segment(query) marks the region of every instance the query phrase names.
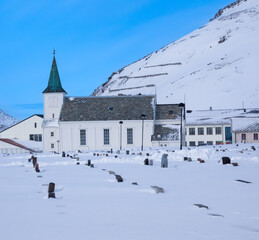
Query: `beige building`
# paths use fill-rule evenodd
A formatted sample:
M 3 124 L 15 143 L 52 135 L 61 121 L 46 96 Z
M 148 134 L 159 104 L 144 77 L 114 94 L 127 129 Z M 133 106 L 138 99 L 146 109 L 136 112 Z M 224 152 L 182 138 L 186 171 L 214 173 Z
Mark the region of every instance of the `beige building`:
M 254 118 L 249 117 L 245 118 L 232 118 L 232 128 L 233 138 L 235 143 L 241 142 L 246 143 L 258 143 L 259 141 L 259 116 L 258 118 Z

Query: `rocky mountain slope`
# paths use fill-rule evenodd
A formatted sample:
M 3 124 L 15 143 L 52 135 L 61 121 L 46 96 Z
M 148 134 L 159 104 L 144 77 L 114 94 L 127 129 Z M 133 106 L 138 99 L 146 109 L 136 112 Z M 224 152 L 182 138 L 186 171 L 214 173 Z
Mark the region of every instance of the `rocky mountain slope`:
M 96 89 L 93 94 L 97 96 L 106 95 L 131 94 L 152 94 L 157 93 L 158 103 L 172 103 L 185 102 L 188 109 L 228 108 L 253 107 L 259 107 L 259 73 L 258 69 L 259 65 L 259 0 L 239 0 L 219 11 L 209 23 L 182 38 L 143 58 L 113 73 L 106 83 Z
M 0 132 L 9 127 L 13 125 L 18 122 L 18 120 L 10 116 L 5 113 L 0 109 Z

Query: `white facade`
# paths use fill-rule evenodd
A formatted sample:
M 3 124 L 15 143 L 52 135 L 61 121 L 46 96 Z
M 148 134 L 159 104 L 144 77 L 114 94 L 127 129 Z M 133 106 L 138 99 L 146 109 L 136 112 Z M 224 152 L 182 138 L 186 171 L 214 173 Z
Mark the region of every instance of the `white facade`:
M 120 127 L 119 121 L 99 121 L 77 122 L 60 122 L 60 151 L 91 150 L 101 150 L 120 149 L 120 147 L 124 148 L 140 148 L 142 144 L 142 121 L 132 120 L 124 120 L 122 125 Z M 144 148 L 147 147 L 152 147 L 151 138 L 152 133 L 153 135 L 153 121 L 147 120 L 144 123 L 143 128 L 144 132 L 143 143 Z M 127 129 L 132 129 L 132 142 L 128 142 L 129 138 Z M 85 130 L 85 141 L 81 141 L 83 136 L 80 137 L 80 130 Z M 106 136 L 106 144 L 104 138 L 104 132 L 108 133 L 109 137 Z
M 190 125 L 186 126 L 185 134 L 186 134 L 185 138 L 186 143 L 184 144 L 187 146 L 197 146 L 205 144 L 209 145 L 213 145 L 230 143 L 232 142 L 225 137 L 228 135 L 227 132 L 230 131 L 231 125 L 229 124 L 221 124 L 223 125 L 218 124 L 214 125 L 208 125 Z
M 23 148 L 18 147 L 8 143 L 1 141 L 0 142 L 0 153 L 3 154 L 17 154 L 30 152 L 30 151 Z
M 42 127 L 43 117 L 38 115 L 34 115 L 30 117 L 1 132 L 0 134 L 0 138 L 18 139 L 23 140 L 27 140 L 42 141 L 43 128 Z
M 66 93 L 63 92 L 59 93 L 45 93 L 43 94 L 44 98 L 44 113 L 43 134 L 43 148 L 45 152 L 58 152 L 60 151 L 59 146 L 60 137 L 59 128 L 59 123 L 58 123 L 62 106 L 64 101 L 65 94 Z

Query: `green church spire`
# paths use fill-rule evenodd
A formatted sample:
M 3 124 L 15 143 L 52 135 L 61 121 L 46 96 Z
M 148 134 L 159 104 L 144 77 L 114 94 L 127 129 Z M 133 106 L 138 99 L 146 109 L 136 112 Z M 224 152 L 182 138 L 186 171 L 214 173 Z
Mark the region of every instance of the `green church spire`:
M 62 92 L 66 93 L 66 92 L 62 87 L 60 79 L 56 62 L 55 55 L 55 49 L 53 52 L 53 60 L 50 74 L 47 88 L 42 92 L 45 93 L 53 93 Z

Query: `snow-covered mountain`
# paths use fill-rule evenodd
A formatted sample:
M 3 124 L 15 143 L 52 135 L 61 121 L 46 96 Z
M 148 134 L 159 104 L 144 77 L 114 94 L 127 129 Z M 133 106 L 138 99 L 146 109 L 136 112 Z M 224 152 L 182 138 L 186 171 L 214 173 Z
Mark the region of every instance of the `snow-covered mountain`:
M 174 103 L 185 102 L 188 109 L 208 109 L 210 106 L 214 108 L 231 108 L 250 107 L 259 107 L 259 4 L 259 0 L 239 0 L 220 10 L 212 20 L 207 24 L 182 38 L 143 58 L 113 73 L 106 83 L 96 89 L 93 94 L 97 96 L 106 95 L 131 94 L 152 94 L 157 93 L 158 103 Z
M 5 113 L 0 109 L 0 132 L 9 127 L 13 125 L 18 122 L 18 120 L 14 118 L 13 117 L 8 115 Z

